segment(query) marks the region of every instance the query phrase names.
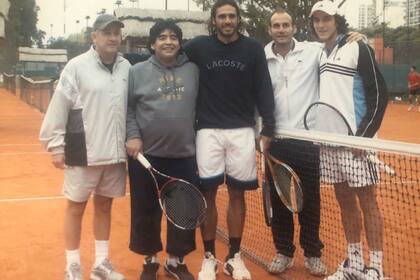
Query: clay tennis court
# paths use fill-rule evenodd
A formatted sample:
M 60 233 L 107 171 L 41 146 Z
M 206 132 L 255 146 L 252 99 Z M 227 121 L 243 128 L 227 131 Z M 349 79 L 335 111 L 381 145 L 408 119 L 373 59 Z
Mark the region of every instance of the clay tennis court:
M 0 234 L 0 266 L 2 273 L 1 279 L 63 279 L 63 270 L 65 265 L 63 231 L 63 220 L 65 200 L 61 195 L 62 171 L 53 168 L 49 156 L 39 144 L 38 134 L 43 114 L 23 102 L 17 97 L 0 88 Z M 396 216 L 385 217 L 385 238 L 388 231 L 405 233 L 408 231 L 415 243 L 411 243 L 404 239 L 385 240 L 385 252 L 397 252 L 403 256 L 405 250 L 413 253 L 404 257 L 411 260 L 395 271 L 401 270 L 399 275 L 392 279 L 413 279 L 420 274 L 419 240 L 420 236 L 419 189 L 417 184 L 413 189 L 399 190 L 403 192 L 414 192 L 412 205 L 416 205 L 416 209 L 389 209 L 388 205 L 396 205 L 392 201 L 395 196 L 381 194 L 381 204 L 386 215 L 391 214 Z M 129 230 L 129 195 L 114 201 L 110 254 L 112 262 L 128 279 L 138 279 L 142 258 L 128 250 Z M 406 105 L 398 104 L 390 104 L 380 134 L 380 138 L 420 143 L 420 112 L 406 112 Z M 323 211 L 327 211 L 326 218 L 322 220 L 322 229 L 322 237 L 325 241 L 334 239 L 334 243 L 325 242 L 324 255 L 332 255 L 339 257 L 344 248 L 341 226 L 336 214 L 337 209 L 331 190 L 323 190 L 327 197 L 323 202 Z M 256 215 L 260 212 L 260 205 L 248 197 L 248 213 L 255 213 L 248 216 L 244 241 L 246 247 L 271 248 L 266 240 L 270 240 L 268 228 L 251 228 L 251 220 L 263 218 Z M 91 223 L 92 219 L 92 205 L 88 204 L 84 221 L 81 245 L 81 255 L 86 279 L 94 257 L 93 238 Z M 292 270 L 284 275 L 284 279 L 312 279 L 303 268 L 300 249 L 298 249 L 296 264 Z M 197 234 L 197 251 L 186 258 L 192 273 L 196 276 L 200 268 L 202 255 L 201 237 Z M 246 260 L 254 279 L 278 279 L 266 272 L 260 267 Z M 218 259 L 223 259 L 228 249 L 222 242 L 217 242 Z M 232 279 L 224 276 L 219 265 L 219 280 Z M 168 279 L 161 268 L 158 279 Z M 220 212 L 219 222 L 224 222 L 224 213 Z M 385 260 L 385 269 L 393 264 Z M 328 263 L 330 272 L 335 264 Z M 160 260 L 164 261 L 164 254 L 160 254 Z M 274 252 L 266 252 L 270 257 Z M 379 191 L 391 191 L 387 188 Z

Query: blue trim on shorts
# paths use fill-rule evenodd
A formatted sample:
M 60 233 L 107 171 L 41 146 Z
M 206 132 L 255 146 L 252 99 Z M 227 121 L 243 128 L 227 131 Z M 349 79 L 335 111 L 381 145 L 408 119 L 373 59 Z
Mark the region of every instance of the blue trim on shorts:
M 222 174 L 210 177 L 202 178 L 200 176 L 200 182 L 199 187 L 201 191 L 210 191 L 218 188 L 218 186 L 224 183 L 224 173 Z
M 241 181 L 234 178 L 228 175 L 226 177 L 226 184 L 230 187 L 235 189 L 250 190 L 254 190 L 258 188 L 258 183 L 257 179 L 249 181 Z

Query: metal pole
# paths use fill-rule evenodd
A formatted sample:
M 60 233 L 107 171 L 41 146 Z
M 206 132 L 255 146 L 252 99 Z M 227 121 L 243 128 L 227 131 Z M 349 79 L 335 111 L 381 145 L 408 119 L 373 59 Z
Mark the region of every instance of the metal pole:
M 385 53 L 384 55 L 385 49 L 385 16 L 386 4 L 386 0 L 383 0 L 383 14 L 382 31 L 382 37 L 383 41 L 382 52 L 382 64 L 385 64 L 384 57 L 385 59 Z
M 410 37 L 410 2 L 411 1 L 407 0 L 407 62 L 409 65 L 410 61 L 410 55 L 411 49 L 410 51 L 411 46 Z
M 64 0 L 64 24 L 63 28 L 64 32 L 64 36 L 66 33 L 66 0 Z

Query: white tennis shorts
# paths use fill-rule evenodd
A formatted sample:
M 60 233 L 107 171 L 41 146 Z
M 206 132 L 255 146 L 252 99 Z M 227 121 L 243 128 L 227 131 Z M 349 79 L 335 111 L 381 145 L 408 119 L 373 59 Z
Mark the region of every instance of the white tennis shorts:
M 254 189 L 257 187 L 255 147 L 255 134 L 253 128 L 236 128 L 234 129 L 200 129 L 197 133 L 196 146 L 197 144 L 197 161 L 200 178 L 203 184 L 216 185 L 223 183 L 224 177 L 226 174 L 226 182 L 229 186 L 238 187 L 245 189 Z
M 71 201 L 79 202 L 83 202 L 87 201 L 91 193 L 112 198 L 125 196 L 126 174 L 126 170 L 125 163 L 120 163 L 116 164 L 83 167 L 75 166 L 70 166 L 66 167 L 64 174 L 63 195 Z
M 346 182 L 348 183 L 349 187 L 363 187 L 373 185 L 379 183 L 379 173 L 378 166 L 369 161 L 366 157 L 355 157 L 350 149 L 341 147 L 337 147 L 321 146 L 320 153 L 321 181 L 327 184 L 332 184 Z

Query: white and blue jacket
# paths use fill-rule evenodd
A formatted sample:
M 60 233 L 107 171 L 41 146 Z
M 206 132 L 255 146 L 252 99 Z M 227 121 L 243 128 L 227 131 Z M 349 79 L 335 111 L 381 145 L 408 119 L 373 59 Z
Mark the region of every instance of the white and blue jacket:
M 378 68 L 373 50 L 368 45 L 363 42 L 357 42 L 347 43 L 345 35 L 339 35 L 337 43 L 330 53 L 325 48 L 320 57 L 320 101 L 327 103 L 335 107 L 344 115 L 351 127 L 353 132 L 356 136 L 373 137 L 379 128 L 383 118 L 387 104 L 387 91 L 384 79 Z M 323 120 L 328 122 L 328 119 Z

